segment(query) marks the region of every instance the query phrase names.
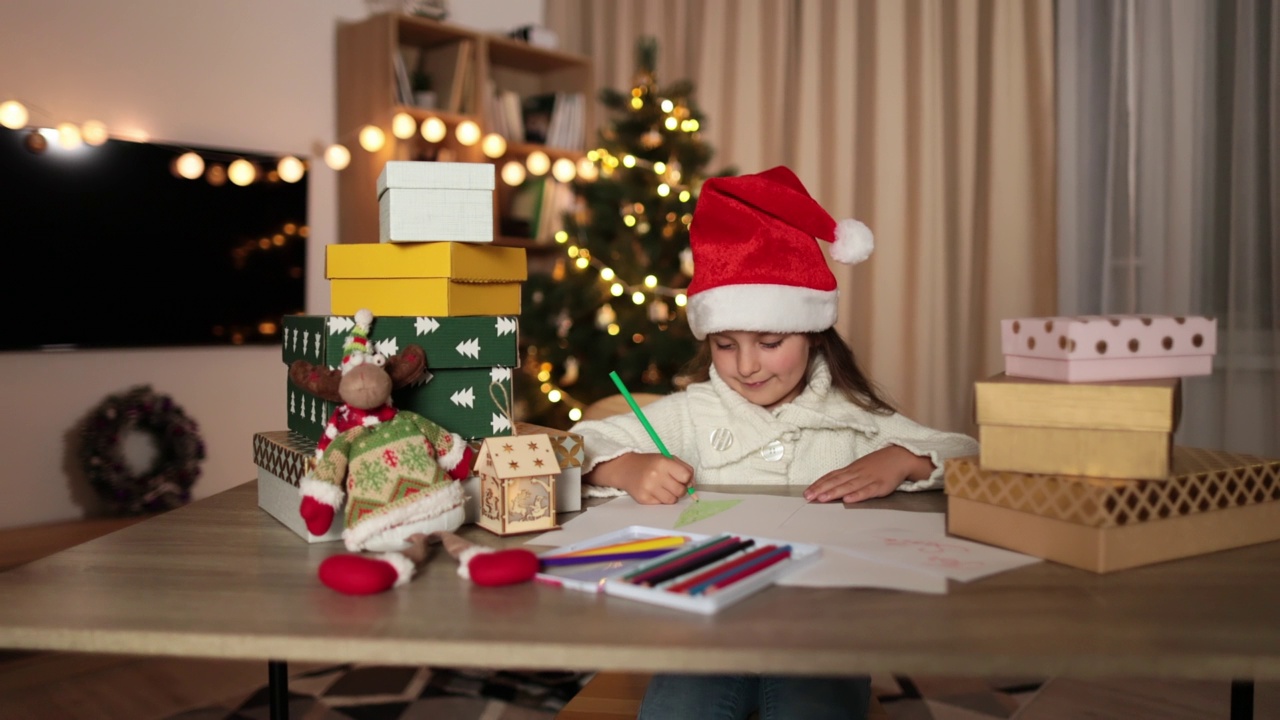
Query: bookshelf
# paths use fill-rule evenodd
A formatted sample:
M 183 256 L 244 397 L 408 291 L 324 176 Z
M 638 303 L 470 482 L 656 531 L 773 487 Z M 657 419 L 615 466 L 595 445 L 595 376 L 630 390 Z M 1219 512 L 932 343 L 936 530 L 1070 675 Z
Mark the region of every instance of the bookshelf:
M 447 160 L 494 163 L 499 173 L 495 193 L 495 243 L 538 250 L 547 244 L 526 234 L 502 235 L 502 229 L 519 225 L 511 220 L 520 193 L 501 179 L 501 168 L 510 161 L 523 164 L 530 154 L 541 150 L 552 162 L 563 157 L 578 163 L 585 155 L 587 134 L 594 128 L 594 79 L 589 58 L 529 45 L 523 42 L 420 17 L 386 13 L 339 26 L 337 36 L 337 133 L 351 149 L 351 163 L 338 177 L 339 243 L 378 242 L 378 207 L 375 181 L 387 160 Z M 524 103 L 538 97 L 556 98 L 555 105 L 574 108 L 574 121 L 562 120 L 555 134 L 542 142 L 528 142 L 521 127 L 513 129 L 499 118 L 504 106 L 515 103 L 521 122 Z M 499 158 L 486 157 L 479 143 L 464 146 L 454 134 L 458 125 L 469 121 L 479 126 L 481 137 L 495 131 L 506 138 L 506 152 Z M 369 153 L 354 141 L 366 124 L 382 129 L 386 138 L 382 149 Z M 392 133 L 393 117 L 404 112 L 414 119 L 415 133 L 401 140 Z M 448 132 L 438 143 L 426 140 L 419 129 L 431 119 L 442 121 Z M 415 93 L 423 76 L 429 76 L 435 106 L 419 106 Z M 583 99 L 561 103 L 560 98 L 577 95 Z

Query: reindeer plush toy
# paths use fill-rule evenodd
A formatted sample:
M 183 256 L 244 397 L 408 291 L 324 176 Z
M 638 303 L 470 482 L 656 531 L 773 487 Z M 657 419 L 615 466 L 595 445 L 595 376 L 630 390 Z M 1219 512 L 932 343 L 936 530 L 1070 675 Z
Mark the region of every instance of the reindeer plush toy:
M 325 534 L 341 510 L 344 545 L 352 552 L 375 551 L 375 556 L 343 555 L 328 558 L 319 569 L 322 582 L 338 591 L 354 594 L 376 593 L 407 582 L 422 558 L 423 539 L 433 533 L 454 531 L 464 522 L 464 497 L 460 482 L 470 474 L 474 453 L 460 436 L 417 414 L 391 407 L 391 390 L 417 380 L 426 369 L 425 352 L 412 344 L 390 358 L 373 351 L 368 341 L 373 314 L 363 309 L 356 316 L 356 325 L 345 346 L 341 368 L 334 370 L 298 359 L 289 368 L 294 383 L 317 396 L 340 404 L 330 421 L 316 468 L 302 478 L 300 512 L 311 534 Z

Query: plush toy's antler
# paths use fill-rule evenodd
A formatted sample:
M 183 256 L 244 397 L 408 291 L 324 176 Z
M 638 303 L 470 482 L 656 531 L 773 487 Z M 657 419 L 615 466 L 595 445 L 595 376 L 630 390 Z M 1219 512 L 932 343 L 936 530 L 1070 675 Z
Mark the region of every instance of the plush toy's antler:
M 346 594 L 359 595 L 380 593 L 400 584 L 412 574 L 412 568 L 424 563 L 429 555 L 428 540 L 438 540 L 449 555 L 459 561 L 458 575 L 480 586 L 500 586 L 525 582 L 532 579 L 539 569 L 539 560 L 535 554 L 525 549 L 515 548 L 498 550 L 469 542 L 452 532 L 439 531 L 426 535 L 419 534 L 409 537 L 410 547 L 401 554 L 391 553 L 373 557 L 349 554 L 331 556 L 322 562 L 319 571 L 320 580 L 330 588 Z M 409 564 L 409 569 L 405 570 L 401 564 Z

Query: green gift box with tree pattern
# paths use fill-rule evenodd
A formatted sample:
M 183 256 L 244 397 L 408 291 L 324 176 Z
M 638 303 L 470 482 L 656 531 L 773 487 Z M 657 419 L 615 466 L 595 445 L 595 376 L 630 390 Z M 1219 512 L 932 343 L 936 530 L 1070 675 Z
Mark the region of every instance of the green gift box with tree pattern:
M 371 349 L 389 356 L 397 354 L 408 345 L 417 345 L 425 351 L 428 371 L 420 381 L 393 392 L 393 404 L 397 409 L 415 412 L 469 439 L 513 434 L 511 411 L 513 369 L 518 361 L 518 318 L 514 316 L 428 317 L 380 316 L 375 317 L 368 339 Z M 300 315 L 283 317 L 283 360 L 286 366 L 298 359 L 334 369 L 341 367 L 343 347 L 355 324 L 353 316 L 331 315 Z M 335 403 L 327 402 L 303 390 L 287 379 L 286 371 L 288 428 L 310 439 L 319 440 Z

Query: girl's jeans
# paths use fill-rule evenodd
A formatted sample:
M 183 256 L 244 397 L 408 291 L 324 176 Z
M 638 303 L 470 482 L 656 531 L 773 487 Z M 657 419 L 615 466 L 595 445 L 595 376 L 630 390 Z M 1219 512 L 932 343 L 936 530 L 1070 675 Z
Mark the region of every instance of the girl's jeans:
M 869 677 L 817 677 L 758 675 L 655 675 L 649 685 L 640 709 L 639 720 L 744 720 L 756 711 L 760 720 L 865 720 L 871 693 Z

